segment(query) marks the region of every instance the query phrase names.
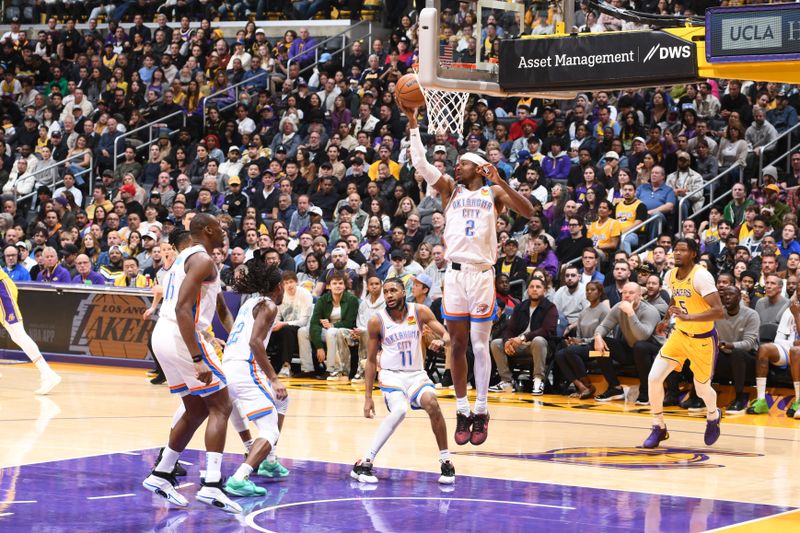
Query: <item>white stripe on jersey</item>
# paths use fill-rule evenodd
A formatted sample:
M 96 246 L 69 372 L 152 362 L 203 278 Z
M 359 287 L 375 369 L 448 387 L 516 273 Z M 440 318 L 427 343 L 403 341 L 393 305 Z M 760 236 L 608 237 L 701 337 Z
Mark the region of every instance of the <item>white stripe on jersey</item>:
M 253 313 L 257 305 L 271 299 L 263 296 L 258 296 L 249 299 L 243 303 L 239 310 L 231 332 L 230 332 L 224 353 L 223 361 L 249 361 L 251 357 L 251 352 L 249 344 L 252 334 L 255 318 Z M 265 348 L 268 345 L 272 331 L 268 331 L 264 344 Z
M 407 315 L 398 323 L 393 320 L 384 308 L 377 313 L 382 325 L 382 332 L 380 368 L 390 370 L 424 370 L 424 364 L 421 337 L 421 325 L 417 314 L 416 303 L 407 303 Z
M 163 301 L 159 317 L 177 323 L 175 309 L 182 284 L 186 277 L 185 264 L 191 256 L 197 253 L 202 253 L 208 255 L 203 245 L 195 245 L 184 250 L 179 254 L 167 275 Z M 221 290 L 221 283 L 218 271 L 215 280 L 210 282 L 204 282 L 201 287 L 200 294 L 194 308 L 195 329 L 202 332 L 211 325 L 216 309 L 217 297 Z
M 446 225 L 444 229 L 443 240 L 446 246 L 445 257 L 448 261 L 467 264 L 494 265 L 497 259 L 497 245 L 496 226 L 497 214 L 492 190 L 490 186 L 484 186 L 474 191 L 469 190 L 459 184 L 455 189 L 445 210 Z

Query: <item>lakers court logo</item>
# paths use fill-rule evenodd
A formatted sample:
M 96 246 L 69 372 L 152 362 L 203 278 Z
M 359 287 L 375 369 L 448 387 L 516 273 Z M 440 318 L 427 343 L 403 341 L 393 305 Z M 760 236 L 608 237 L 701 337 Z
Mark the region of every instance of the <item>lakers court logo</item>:
M 576 447 L 551 450 L 546 452 L 529 454 L 519 453 L 484 452 L 455 452 L 461 455 L 467 455 L 496 458 L 547 462 L 608 468 L 629 469 L 672 469 L 695 468 L 720 468 L 727 465 L 709 462 L 724 457 L 760 457 L 762 454 L 712 450 L 700 450 L 684 448 L 667 448 L 647 449 L 635 447 Z

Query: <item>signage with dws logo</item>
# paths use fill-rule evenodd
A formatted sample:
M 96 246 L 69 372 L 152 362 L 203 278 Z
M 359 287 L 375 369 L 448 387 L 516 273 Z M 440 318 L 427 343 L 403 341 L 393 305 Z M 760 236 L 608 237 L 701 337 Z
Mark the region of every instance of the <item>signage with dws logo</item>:
M 706 13 L 706 49 L 707 61 L 711 63 L 719 62 L 775 61 L 800 59 L 800 4 L 771 4 L 740 7 L 731 7 L 709 8 Z
M 509 39 L 501 41 L 499 77 L 499 85 L 505 90 L 526 90 L 537 91 L 598 89 L 620 87 L 643 87 L 696 81 L 698 70 L 695 43 L 661 31 L 632 31 L 591 34 L 554 38 L 535 38 Z

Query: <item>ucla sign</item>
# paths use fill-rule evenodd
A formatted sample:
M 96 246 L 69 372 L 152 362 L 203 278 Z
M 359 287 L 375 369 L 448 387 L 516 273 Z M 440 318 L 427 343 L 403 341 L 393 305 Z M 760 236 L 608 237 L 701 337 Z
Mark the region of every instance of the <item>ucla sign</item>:
M 709 63 L 720 62 L 769 61 L 791 60 L 800 58 L 800 4 L 772 4 L 737 7 L 711 8 L 706 11 L 706 55 Z

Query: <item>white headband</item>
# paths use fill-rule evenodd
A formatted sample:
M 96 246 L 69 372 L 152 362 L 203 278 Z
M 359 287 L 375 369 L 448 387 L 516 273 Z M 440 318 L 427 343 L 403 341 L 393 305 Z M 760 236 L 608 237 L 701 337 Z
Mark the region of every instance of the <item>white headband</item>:
M 471 162 L 478 166 L 484 165 L 488 163 L 487 161 L 478 155 L 470 152 L 462 154 L 461 159 L 466 160 Z

